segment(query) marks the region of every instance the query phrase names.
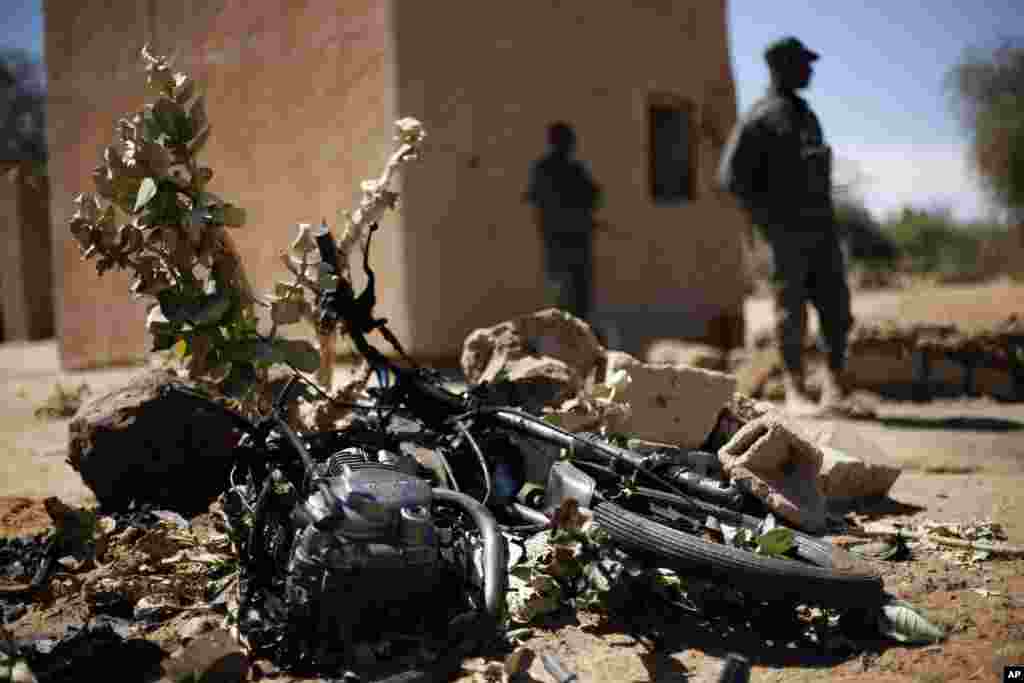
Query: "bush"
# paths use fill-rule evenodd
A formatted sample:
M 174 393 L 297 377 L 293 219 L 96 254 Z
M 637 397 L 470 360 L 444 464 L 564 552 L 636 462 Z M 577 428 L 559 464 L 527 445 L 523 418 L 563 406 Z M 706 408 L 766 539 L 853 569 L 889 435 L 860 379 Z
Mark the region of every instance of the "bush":
M 902 256 L 901 268 L 914 274 L 931 275 L 945 282 L 973 282 L 991 278 L 1011 270 L 1010 256 L 1013 251 L 1003 247 L 1011 242 L 1010 230 L 1003 225 L 979 221 L 967 223 L 957 221 L 948 210 L 923 210 L 904 208 L 900 213 L 890 217 L 882 226 L 883 231 L 895 245 Z
M 900 255 L 896 244 L 884 233 L 880 224 L 863 204 L 852 200 L 845 200 L 835 203 L 835 220 L 840 235 L 846 243 L 851 264 L 873 269 L 878 268 L 891 268 L 895 266 Z

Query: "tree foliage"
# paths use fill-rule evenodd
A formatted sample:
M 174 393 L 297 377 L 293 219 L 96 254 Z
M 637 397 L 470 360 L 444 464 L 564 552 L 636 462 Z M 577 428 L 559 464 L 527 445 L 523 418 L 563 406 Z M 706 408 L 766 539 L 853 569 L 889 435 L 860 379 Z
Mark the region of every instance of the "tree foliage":
M 899 252 L 893 241 L 886 236 L 880 224 L 862 201 L 851 196 L 844 198 L 837 198 L 835 205 L 835 219 L 837 228 L 849 247 L 849 257 L 855 262 L 866 266 L 879 267 L 894 265 Z
M 975 50 L 968 53 L 948 74 L 948 81 L 952 87 L 962 124 L 971 136 L 974 163 L 994 197 L 1005 207 L 1024 212 L 1024 39 L 1007 39 L 990 51 Z
M 28 162 L 40 168 L 45 164 L 47 157 L 45 129 L 45 90 L 44 69 L 38 57 L 24 50 L 4 49 L 0 51 L 0 162 Z

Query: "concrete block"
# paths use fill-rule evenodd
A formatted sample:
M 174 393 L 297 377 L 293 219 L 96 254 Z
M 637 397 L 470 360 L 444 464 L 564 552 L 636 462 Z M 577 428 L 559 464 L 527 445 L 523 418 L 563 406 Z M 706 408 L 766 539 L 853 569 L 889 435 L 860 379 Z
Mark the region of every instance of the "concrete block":
M 567 396 L 582 388 L 583 382 L 601 360 L 604 350 L 593 331 L 586 322 L 558 309 L 546 309 L 486 328 L 476 329 L 467 336 L 463 345 L 461 364 L 463 373 L 470 383 L 493 382 L 503 370 L 511 381 L 518 381 L 532 377 L 552 375 L 554 365 L 559 366 L 554 379 L 574 385 Z M 550 359 L 554 364 L 541 362 Z
M 728 354 L 723 349 L 705 344 L 668 339 L 658 339 L 647 348 L 645 355 L 646 362 L 656 364 L 664 364 L 683 365 L 724 372 L 728 370 Z
M 718 451 L 719 459 L 726 473 L 742 488 L 763 501 L 770 510 L 787 522 L 812 533 L 824 532 L 826 524 L 826 501 L 819 477 L 823 459 L 821 448 L 776 416 L 766 416 L 746 424 Z
M 606 355 L 606 377 L 617 370 L 626 370 L 633 380 L 617 398 L 631 405 L 631 416 L 628 421 L 628 434 L 642 439 L 670 443 L 685 448 L 696 448 L 703 443 L 715 425 L 719 412 L 736 390 L 736 378 L 732 375 L 688 366 L 645 363 L 624 352 L 610 350 Z
M 885 454 L 875 442 L 842 424 L 833 424 L 821 429 L 814 440 L 823 452 L 823 461 L 819 476 L 821 487 L 830 502 L 885 496 L 889 491 L 902 472 L 901 468 L 884 464 Z

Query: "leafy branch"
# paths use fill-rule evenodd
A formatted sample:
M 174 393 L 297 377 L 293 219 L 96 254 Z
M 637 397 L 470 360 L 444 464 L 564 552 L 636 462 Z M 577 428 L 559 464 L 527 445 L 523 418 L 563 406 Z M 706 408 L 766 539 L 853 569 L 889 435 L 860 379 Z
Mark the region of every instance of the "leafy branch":
M 397 121 L 397 146 L 379 177 L 361 183 L 363 195 L 358 206 L 342 218 L 345 227 L 337 248 L 340 273 L 323 264 L 310 224 L 299 224 L 299 234 L 281 258 L 292 279 L 277 282 L 266 302 L 255 295 L 229 230 L 242 227 L 247 220 L 244 209 L 208 191 L 215 172 L 199 158 L 212 133 L 204 97 L 189 74 L 174 71 L 169 59 L 152 54 L 148 46 L 141 49 L 153 102 L 117 121 L 115 141 L 103 151 L 102 163 L 91 174 L 96 190 L 75 196 L 76 210 L 68 225 L 84 259 L 94 260 L 99 276 L 114 269 L 132 272 L 132 296 L 151 300 L 146 324 L 153 340 L 152 351 L 171 350 L 183 361 L 190 378 L 213 384 L 220 393 L 238 400 L 243 408 L 250 399 L 255 403 L 268 368 L 281 363 L 303 372 L 316 372 L 321 385 L 330 386 L 337 340 L 335 327 L 321 325 L 320 296 L 326 288 L 350 287 L 349 254 L 357 246 L 364 244 L 370 229 L 386 211 L 396 207 L 399 195 L 390 187 L 401 164 L 416 159 L 425 134 L 420 123 L 411 117 Z M 278 326 L 307 321 L 318 331 L 319 350 L 306 340 L 277 339 Z M 270 334 L 260 334 L 256 305 L 270 308 Z M 326 220 L 319 230 L 327 232 Z
M 147 85 L 156 98 L 141 110 L 117 120 L 115 141 L 104 150 L 102 162 L 92 173 L 96 193 L 81 193 L 74 199 L 77 208 L 68 225 L 84 259 L 94 259 L 99 276 L 113 269 L 132 271 L 131 294 L 152 300 L 146 325 L 153 338 L 152 351 L 173 349 L 184 362 L 190 377 L 211 382 L 224 394 L 242 399 L 271 364 L 287 362 L 305 371 L 315 371 L 319 358 L 309 342 L 269 339 L 260 335 L 254 307 L 258 302 L 228 228 L 241 228 L 247 220 L 245 210 L 207 190 L 215 172 L 199 158 L 212 133 L 203 93 L 197 93 L 195 81 L 185 73 L 173 71 L 168 58 L 153 55 L 147 46 L 140 51 L 147 72 Z

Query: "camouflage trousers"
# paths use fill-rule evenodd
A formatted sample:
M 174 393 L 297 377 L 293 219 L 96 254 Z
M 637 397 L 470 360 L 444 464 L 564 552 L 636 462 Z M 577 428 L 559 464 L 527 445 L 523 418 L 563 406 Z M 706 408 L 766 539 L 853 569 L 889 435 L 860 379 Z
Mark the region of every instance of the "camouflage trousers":
M 587 320 L 591 309 L 592 251 L 592 235 L 588 232 L 580 234 L 570 233 L 543 233 L 545 282 L 549 301 L 560 309 L 568 311 L 580 319 Z
M 783 225 L 775 229 L 765 229 L 764 234 L 772 251 L 772 271 L 771 280 L 775 309 L 775 330 L 786 370 L 795 373 L 803 373 L 803 349 L 807 326 L 807 303 L 813 304 L 817 312 L 829 368 L 840 371 L 846 363 L 847 337 L 853 323 L 850 294 L 844 257 L 835 231 L 826 225 L 820 230 L 786 230 Z

